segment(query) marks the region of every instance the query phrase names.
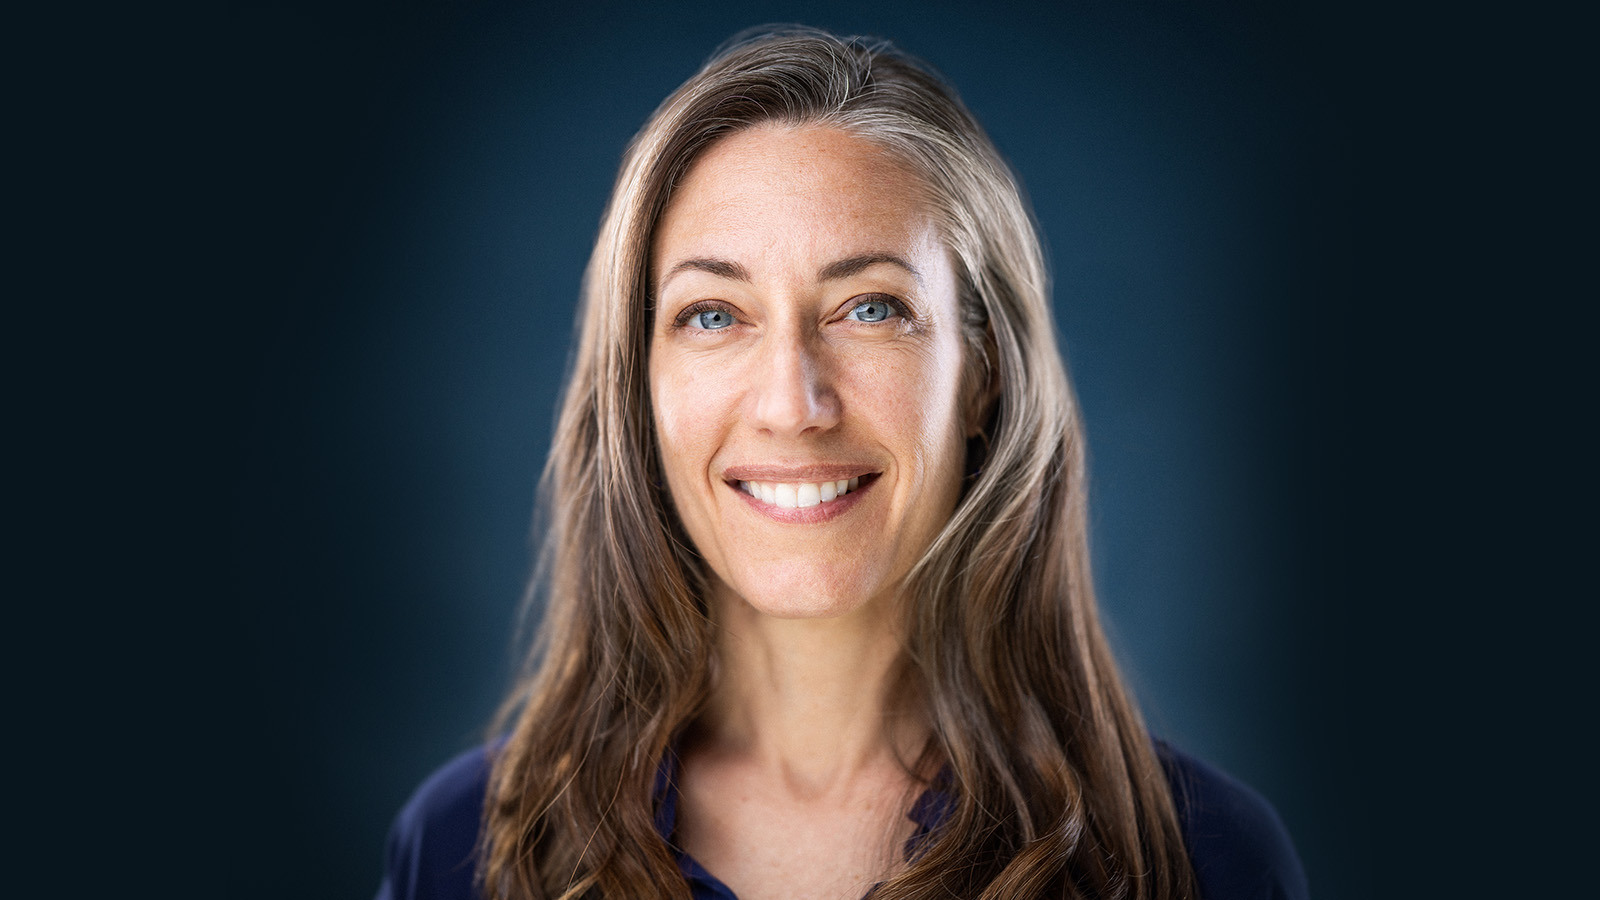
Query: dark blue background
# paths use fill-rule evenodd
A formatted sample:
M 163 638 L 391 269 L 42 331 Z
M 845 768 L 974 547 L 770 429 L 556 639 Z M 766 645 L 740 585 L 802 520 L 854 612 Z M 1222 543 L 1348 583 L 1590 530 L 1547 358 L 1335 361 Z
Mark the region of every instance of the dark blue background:
M 377 886 L 386 824 L 418 780 L 455 752 L 477 742 L 509 680 L 513 614 L 529 570 L 533 487 L 548 444 L 579 280 L 624 145 L 657 103 L 738 28 L 784 20 L 888 37 L 946 73 L 1015 167 L 1034 205 L 1053 265 L 1058 328 L 1085 409 L 1091 450 L 1093 550 L 1108 627 L 1155 731 L 1259 788 L 1285 816 L 1319 898 L 1360 897 L 1370 884 L 1361 747 L 1371 741 L 1358 625 L 1373 620 L 1350 571 L 1351 414 L 1345 392 L 1359 365 L 1346 347 L 1361 170 L 1354 155 L 1362 59 L 1351 51 L 1351 23 L 1271 4 L 968 4 L 725 3 L 680 10 L 646 3 L 593 2 L 565 9 L 538 4 L 245 4 L 140 23 L 140 41 L 120 41 L 114 22 L 96 37 L 143 73 L 135 84 L 108 65 L 99 86 L 119 101 L 97 128 L 123 154 L 83 170 L 117 186 L 104 267 L 157 301 L 102 295 L 100 389 L 125 401 L 95 429 L 122 438 L 107 462 L 140 515 L 114 520 L 130 583 L 165 602 L 117 612 L 142 634 L 164 632 L 143 654 L 181 701 L 171 719 L 129 718 L 129 734 L 180 736 L 181 814 L 196 840 L 174 851 L 224 868 L 224 894 L 363 896 Z M 117 376 L 122 353 L 141 357 L 138 387 Z

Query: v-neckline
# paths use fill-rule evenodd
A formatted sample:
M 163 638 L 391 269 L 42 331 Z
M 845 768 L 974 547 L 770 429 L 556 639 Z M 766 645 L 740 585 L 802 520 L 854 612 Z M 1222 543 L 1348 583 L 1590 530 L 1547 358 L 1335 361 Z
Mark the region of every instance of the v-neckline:
M 668 845 L 693 892 L 697 884 L 711 892 L 708 896 L 723 900 L 738 900 L 737 895 L 686 851 L 674 843 L 672 837 L 676 828 L 681 760 L 675 746 L 667 751 L 658 768 L 653 793 L 656 802 L 654 822 L 657 831 Z M 906 842 L 904 851 L 907 862 L 914 861 L 926 847 L 927 840 L 952 812 L 955 801 L 949 789 L 952 778 L 950 768 L 946 766 L 940 770 L 928 787 L 918 797 L 906 815 L 917 827 Z M 875 884 L 862 899 L 867 900 L 878 889 Z

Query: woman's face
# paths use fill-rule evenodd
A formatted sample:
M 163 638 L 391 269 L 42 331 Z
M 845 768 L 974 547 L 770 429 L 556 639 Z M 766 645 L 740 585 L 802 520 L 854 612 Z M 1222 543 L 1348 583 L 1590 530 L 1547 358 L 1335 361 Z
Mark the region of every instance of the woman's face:
M 836 617 L 893 597 L 902 579 L 949 518 L 959 495 L 965 447 L 961 398 L 962 340 L 954 271 L 925 203 L 920 180 L 884 150 L 841 131 L 815 127 L 762 126 L 722 138 L 691 167 L 659 224 L 651 253 L 655 303 L 649 358 L 653 411 L 667 483 L 677 513 L 710 570 L 718 600 L 742 599 L 760 612 L 781 617 Z

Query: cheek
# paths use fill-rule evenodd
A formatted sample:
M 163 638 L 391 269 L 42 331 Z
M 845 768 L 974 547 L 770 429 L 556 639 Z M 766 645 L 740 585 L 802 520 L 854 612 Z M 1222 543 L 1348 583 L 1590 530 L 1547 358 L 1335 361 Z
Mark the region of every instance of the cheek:
M 685 438 L 682 432 L 684 420 L 679 404 L 679 398 L 657 386 L 652 389 L 653 418 L 658 444 L 663 455 L 663 461 L 669 468 Z
M 718 426 L 717 393 L 706 367 L 674 365 L 670 360 L 651 362 L 652 415 L 663 468 L 670 483 L 680 489 L 690 485 L 698 472 L 705 472 Z
M 895 445 L 895 451 L 920 472 L 923 480 L 939 481 L 949 474 L 944 470 L 952 464 L 959 468 L 963 438 L 960 412 L 961 360 L 960 345 L 953 342 L 941 342 L 938 346 L 918 348 L 857 367 L 849 367 L 848 388 L 858 418 L 869 423 L 872 430 Z

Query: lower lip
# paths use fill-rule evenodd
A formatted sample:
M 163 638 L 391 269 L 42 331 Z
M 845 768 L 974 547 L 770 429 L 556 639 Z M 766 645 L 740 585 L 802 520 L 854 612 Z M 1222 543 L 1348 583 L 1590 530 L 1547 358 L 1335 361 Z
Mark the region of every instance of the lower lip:
M 766 518 L 779 523 L 801 525 L 824 523 L 835 519 L 849 511 L 878 481 L 877 476 L 869 479 L 864 478 L 856 489 L 816 506 L 801 508 L 786 508 L 768 504 L 739 488 L 736 483 L 727 486 L 746 502 L 749 508 Z

